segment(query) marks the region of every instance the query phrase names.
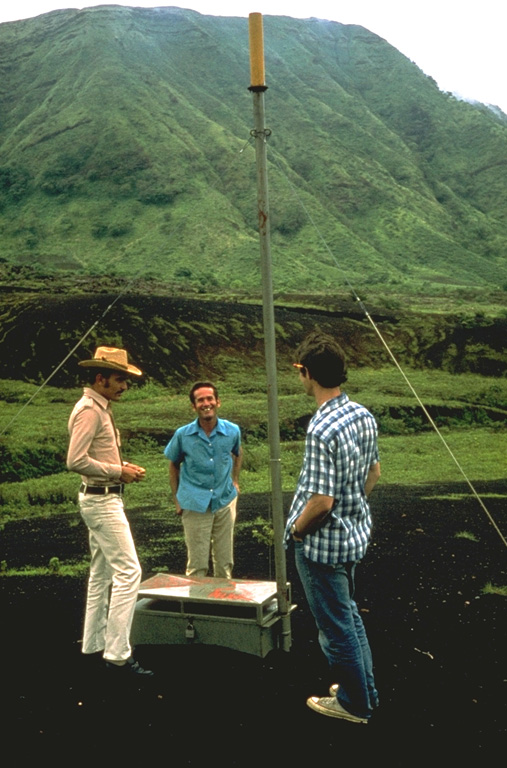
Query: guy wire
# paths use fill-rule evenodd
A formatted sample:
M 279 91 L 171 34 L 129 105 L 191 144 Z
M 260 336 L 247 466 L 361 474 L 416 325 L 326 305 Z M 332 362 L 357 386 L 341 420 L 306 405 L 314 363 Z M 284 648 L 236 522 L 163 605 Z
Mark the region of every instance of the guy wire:
M 99 318 L 94 322 L 72 349 L 68 353 L 65 357 L 56 367 L 39 387 L 35 391 L 29 399 L 19 410 L 13 417 L 9 423 L 4 427 L 0 433 L 0 437 L 4 434 L 24 410 L 35 398 L 56 374 L 90 334 L 110 310 L 119 299 L 126 289 L 126 287 L 103 312 Z
M 11 420 L 0 432 L 0 437 L 4 435 L 18 417 L 52 379 L 72 355 L 82 344 L 117 302 L 127 291 L 130 287 L 138 278 L 145 265 L 143 264 L 138 271 L 125 285 L 110 305 L 104 310 L 100 316 L 90 327 L 76 344 L 45 380 L 36 390 L 26 403 L 16 413 Z M 143 236 L 133 240 L 125 246 L 125 256 L 128 249 L 133 245 L 140 242 L 148 237 L 155 227 L 154 223 Z M 168 240 L 172 238 L 190 216 L 190 212 L 185 214 L 168 235 Z M 221 179 L 217 177 L 217 181 L 212 185 L 212 189 L 217 190 Z M 234 154 L 231 164 L 238 163 L 238 156 Z M 241 154 L 251 140 L 251 136 L 239 154 Z
M 348 277 L 304 203 L 296 188 L 281 165 L 280 161 L 275 156 L 274 160 L 276 165 L 292 192 L 294 196 L 321 240 L 325 249 L 336 266 L 340 271 L 354 299 L 358 303 L 366 318 L 371 325 L 395 366 L 402 376 L 421 408 L 431 426 L 440 439 L 478 502 L 503 543 L 507 548 L 507 541 L 450 447 L 440 431 L 405 373 L 396 358 L 364 304 L 358 295 Z M 2 430 L 0 436 L 3 436 L 18 417 L 52 379 L 72 355 L 82 344 L 129 288 L 138 278 L 144 264 L 139 270 L 126 284 L 111 303 L 107 306 L 100 316 L 83 335 L 70 351 Z M 187 214 L 170 233 L 169 238 L 173 236 L 181 227 L 190 214 Z M 134 243 L 144 239 L 152 232 L 152 226 L 145 235 L 129 243 L 126 249 Z M 251 141 L 250 137 L 238 154 L 242 154 Z
M 52 379 L 85 340 L 99 324 L 130 287 L 138 278 L 145 265 L 142 265 L 138 271 L 124 286 L 114 299 L 103 311 L 99 318 L 92 324 L 75 345 L 36 390 L 29 399 L 14 415 L 10 421 L 0 432 L 0 437 L 4 435 L 14 422 L 26 408 Z M 125 251 L 134 244 L 148 237 L 154 227 L 154 224 L 144 236 L 132 241 L 126 246 Z M 174 229 L 170 233 L 169 238 L 173 236 L 181 227 L 188 216 L 184 216 Z
M 343 268 L 329 246 L 324 236 L 305 205 L 295 186 L 291 181 L 281 165 L 280 161 L 275 156 L 274 160 L 276 165 L 311 224 L 320 238 L 327 252 L 336 266 L 341 272 L 348 287 L 382 344 L 420 406 L 429 423 L 438 436 L 476 499 L 506 548 L 507 541 L 500 529 L 459 462 L 413 386 L 383 336 L 380 330 L 355 290 Z

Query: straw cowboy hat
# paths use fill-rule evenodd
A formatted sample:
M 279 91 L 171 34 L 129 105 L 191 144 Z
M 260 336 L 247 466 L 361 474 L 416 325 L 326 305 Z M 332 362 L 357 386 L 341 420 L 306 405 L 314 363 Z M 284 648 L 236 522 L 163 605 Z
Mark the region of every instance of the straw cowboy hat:
M 136 367 L 128 363 L 128 358 L 126 350 L 110 347 L 101 347 L 96 349 L 93 359 L 78 362 L 79 366 L 88 368 L 95 367 L 110 370 L 117 370 L 138 376 L 142 376 L 142 371 Z

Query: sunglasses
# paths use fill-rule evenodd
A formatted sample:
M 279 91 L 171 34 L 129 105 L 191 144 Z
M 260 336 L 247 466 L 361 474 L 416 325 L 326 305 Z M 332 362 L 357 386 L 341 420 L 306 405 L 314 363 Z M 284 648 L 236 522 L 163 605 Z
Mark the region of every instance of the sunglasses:
M 303 364 L 299 363 L 293 363 L 292 365 L 297 371 L 299 373 L 302 375 L 305 375 L 307 369 L 306 368 Z

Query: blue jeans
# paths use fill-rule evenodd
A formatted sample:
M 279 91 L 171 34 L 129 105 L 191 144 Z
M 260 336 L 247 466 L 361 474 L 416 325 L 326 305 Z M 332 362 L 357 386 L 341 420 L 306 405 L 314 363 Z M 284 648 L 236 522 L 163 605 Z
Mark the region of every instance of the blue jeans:
M 340 704 L 349 712 L 359 717 L 370 717 L 373 709 L 378 705 L 378 694 L 374 683 L 372 656 L 364 626 L 356 604 L 353 599 L 354 593 L 354 575 L 356 563 L 352 562 L 327 565 L 312 561 L 305 556 L 302 543 L 295 542 L 295 555 L 296 565 L 310 609 L 316 622 L 319 633 L 319 642 L 330 666 L 333 682 L 339 683 L 337 698 Z

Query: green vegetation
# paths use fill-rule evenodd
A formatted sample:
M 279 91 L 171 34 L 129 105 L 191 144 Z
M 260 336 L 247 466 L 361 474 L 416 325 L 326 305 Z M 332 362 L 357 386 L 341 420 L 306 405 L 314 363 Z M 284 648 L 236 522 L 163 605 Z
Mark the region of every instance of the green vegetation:
M 0 439 L 4 460 L 11 473 L 0 486 L 1 523 L 38 516 L 69 515 L 76 511 L 77 478 L 63 469 L 67 443 L 66 425 L 68 416 L 80 390 L 62 390 L 48 386 L 20 413 L 20 404 L 36 387 L 19 384 L 19 402 L 12 402 L 17 382 L 0 380 L 1 418 L 11 419 L 19 413 L 12 427 Z M 380 446 L 383 468 L 382 483 L 415 484 L 459 481 L 463 478 L 440 438 L 413 418 L 410 393 L 391 369 L 372 370 L 356 369 L 350 377 L 349 395 L 368 406 L 376 414 L 389 403 L 391 417 L 386 430 L 380 418 Z M 507 379 L 498 379 L 484 390 L 484 379 L 471 375 L 454 376 L 436 371 L 412 371 L 412 382 L 425 403 L 437 412 L 440 408 L 453 416 L 439 419 L 441 432 L 471 482 L 499 480 L 507 448 L 505 421 L 490 420 L 481 409 L 479 392 L 488 393 L 488 408 L 495 409 L 492 392 L 503 406 L 507 395 Z M 133 461 L 147 467 L 146 481 L 127 488 L 129 508 L 157 517 L 169 515 L 172 509 L 167 478 L 167 464 L 161 452 L 175 428 L 193 417 L 185 388 L 161 386 L 152 382 L 146 386 L 133 389 L 115 410 L 117 423 L 125 438 L 125 453 Z M 240 424 L 243 432 L 245 455 L 241 484 L 243 493 L 266 493 L 270 486 L 267 435 L 267 407 L 262 378 L 253 383 L 251 371 L 245 370 L 240 378 L 237 370 L 224 370 L 224 375 L 216 380 L 223 399 L 221 415 Z M 279 376 L 279 409 L 282 440 L 281 452 L 283 489 L 288 492 L 294 490 L 301 464 L 305 427 L 314 405 L 300 390 L 297 379 L 291 370 L 282 369 Z M 52 463 L 35 462 L 36 450 L 48 450 L 52 451 Z M 484 415 L 475 422 L 468 417 L 472 392 L 476 395 L 473 407 Z M 180 536 L 179 525 L 165 532 L 168 537 Z M 459 421 L 460 407 L 466 418 Z
M 21 279 L 26 286 L 61 275 L 110 280 L 124 277 L 159 283 L 174 290 L 206 294 L 234 291 L 238 296 L 259 294 L 257 218 L 254 149 L 247 145 L 253 120 L 248 69 L 247 19 L 210 17 L 175 8 L 146 9 L 108 6 L 80 11 L 68 10 L 0 25 L 0 46 L 9 71 L 2 83 L 0 141 L 0 230 L 2 237 L 1 280 L 7 287 Z M 471 291 L 480 306 L 505 302 L 507 243 L 505 165 L 507 153 L 507 118 L 483 107 L 467 104 L 439 91 L 434 81 L 385 41 L 359 26 L 270 16 L 265 19 L 268 124 L 272 132 L 268 147 L 274 285 L 277 294 L 307 291 L 332 296 L 350 280 L 359 294 L 384 294 L 394 304 L 410 294 L 428 306 L 463 301 L 462 292 Z
M 0 140 L 0 432 L 0 527 L 14 520 L 57 516 L 75 526 L 77 478 L 64 471 L 68 415 L 80 392 L 77 361 L 99 344 L 123 345 L 147 375 L 116 410 L 128 457 L 147 468 L 146 481 L 127 490 L 129 510 L 163 520 L 163 531 L 150 548 L 150 558 L 170 546 L 184 549 L 179 522 L 172 513 L 163 448 L 175 428 L 192 417 L 186 393 L 192 380 L 204 375 L 217 381 L 223 400 L 222 415 L 241 424 L 245 449 L 242 492 L 263 493 L 269 490 L 266 401 L 254 152 L 247 144 L 253 119 L 248 83 L 247 19 L 209 17 L 179 9 L 141 9 L 110 6 L 53 13 L 0 26 L 0 46 L 10 74 L 2 81 Z M 470 481 L 498 481 L 505 463 L 507 399 L 507 262 L 506 183 L 507 117 L 454 99 L 387 43 L 359 26 L 267 16 L 265 23 L 271 215 L 271 242 L 276 313 L 283 489 L 292 492 L 299 474 L 305 429 L 314 405 L 301 392 L 290 365 L 296 345 L 315 326 L 339 338 L 352 362 L 347 393 L 373 410 L 379 424 L 384 483 L 417 484 L 460 481 L 463 476 L 388 357 L 356 297 L 360 296 Z M 239 521 L 238 531 L 269 544 L 269 524 L 260 519 Z M 39 572 L 60 575 L 83 573 L 87 563 L 63 563 L 55 555 Z M 60 363 L 86 333 L 86 341 L 60 369 Z M 14 573 L 7 562 L 0 563 L 0 573 Z M 36 389 L 51 374 L 51 386 Z
M 253 521 L 251 529 L 251 534 L 255 540 L 266 546 L 271 547 L 274 545 L 274 531 L 271 523 L 259 516 Z
M 507 585 L 502 586 L 498 586 L 488 582 L 482 590 L 483 594 L 490 595 L 496 595 L 504 597 L 507 597 Z
M 230 298 L 187 298 L 159 293 L 144 292 L 145 286 L 136 286 L 118 301 L 122 287 L 114 294 L 97 283 L 95 293 L 79 291 L 79 284 L 56 280 L 42 291 L 4 293 L 0 313 L 0 377 L 41 383 L 57 369 L 57 374 L 51 383 L 65 387 L 79 383 L 78 361 L 85 352 L 105 343 L 128 347 L 130 353 L 151 380 L 173 387 L 186 384 L 205 370 L 208 376 L 221 377 L 226 370 L 231 379 L 243 376 L 245 368 L 257 379 L 252 386 L 252 378 L 240 383 L 245 392 L 262 388 L 264 357 L 262 307 L 254 301 L 233 302 Z M 478 374 L 458 405 L 462 411 L 470 403 L 469 418 L 478 418 L 477 406 L 507 409 L 507 400 L 497 385 L 498 379 L 507 373 L 505 346 L 507 317 L 476 313 L 472 304 L 467 313 L 416 313 L 413 307 L 397 311 L 388 310 L 377 301 L 369 304 L 369 311 L 398 360 L 409 368 L 424 371 L 416 383 L 425 389 L 425 380 L 434 370 L 458 374 L 470 372 Z M 317 327 L 339 339 L 355 367 L 367 367 L 374 379 L 376 370 L 390 361 L 377 336 L 361 310 L 345 295 L 338 295 L 318 309 L 310 303 L 317 297 L 298 294 L 290 306 L 278 300 L 275 310 L 278 364 L 289 368 L 297 344 L 307 332 Z M 395 393 L 406 386 L 394 369 L 382 398 L 382 408 L 389 409 L 389 388 L 394 387 Z M 90 329 L 86 343 L 67 360 L 69 352 Z M 5 393 L 6 402 L 22 399 L 23 394 L 15 390 Z M 387 424 L 391 414 L 379 411 L 378 416 Z M 420 416 L 413 411 L 414 424 Z
M 475 542 L 476 542 L 480 541 L 476 535 L 469 531 L 460 531 L 455 534 L 455 538 L 460 538 L 468 540 Z
M 30 566 L 19 568 L 8 568 L 5 563 L 5 568 L 0 569 L 0 575 L 7 577 L 13 577 L 18 576 L 27 577 L 39 577 L 48 575 L 66 577 L 84 577 L 89 571 L 89 561 L 87 560 L 77 563 L 62 563 L 55 557 L 50 560 L 47 566 L 42 566 L 36 567 Z
M 46 386 L 24 409 L 20 410 L 36 391 L 35 385 L 0 379 L 0 413 L 3 420 L 16 420 L 0 439 L 3 463 L 10 468 L 11 476 L 0 484 L 0 529 L 10 522 L 58 517 L 64 527 L 80 525 L 77 503 L 78 478 L 64 469 L 67 442 L 66 421 L 80 390 Z M 129 515 L 151 521 L 157 528 L 157 536 L 137 545 L 141 559 L 160 571 L 167 549 L 186 557 L 180 519 L 175 515 L 168 484 L 167 463 L 162 454 L 163 447 L 176 427 L 193 417 L 185 389 L 176 383 L 166 387 L 151 381 L 144 386 L 133 387 L 123 402 L 115 408 L 116 421 L 124 436 L 125 456 L 147 468 L 146 481 L 126 488 Z M 385 430 L 380 419 L 380 447 L 383 472 L 380 483 L 407 485 L 462 481 L 462 476 L 436 434 L 414 419 L 411 395 L 397 373 L 390 368 L 377 369 L 361 368 L 351 371 L 348 392 L 376 412 L 389 403 L 390 419 Z M 505 420 L 459 418 L 460 408 L 465 414 L 471 406 L 481 413 L 485 401 L 490 413 L 506 403 L 507 379 L 486 380 L 471 374 L 455 376 L 440 371 L 410 371 L 411 380 L 426 404 L 453 416 L 439 424 L 444 436 L 472 482 L 498 481 L 507 447 Z M 237 357 L 222 359 L 222 375 L 216 379 L 222 396 L 222 416 L 238 422 L 243 430 L 245 459 L 241 480 L 242 493 L 267 493 L 270 489 L 266 402 L 264 376 Z M 283 491 L 293 492 L 301 466 L 305 425 L 315 406 L 302 392 L 290 366 L 279 369 L 279 408 L 282 439 L 281 452 Z M 56 554 L 45 564 L 14 567 L 5 560 L 0 565 L 0 576 L 43 576 L 84 577 L 89 564 L 86 555 L 62 562 Z M 248 537 L 270 548 L 272 541 L 271 521 L 258 517 L 238 520 L 237 537 Z M 33 460 L 45 450 L 52 455 L 52 463 Z M 455 536 L 478 540 L 467 531 L 459 531 Z M 487 593 L 502 594 L 496 586 Z

